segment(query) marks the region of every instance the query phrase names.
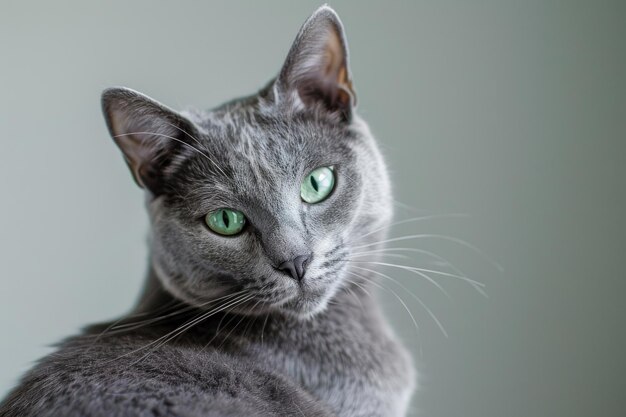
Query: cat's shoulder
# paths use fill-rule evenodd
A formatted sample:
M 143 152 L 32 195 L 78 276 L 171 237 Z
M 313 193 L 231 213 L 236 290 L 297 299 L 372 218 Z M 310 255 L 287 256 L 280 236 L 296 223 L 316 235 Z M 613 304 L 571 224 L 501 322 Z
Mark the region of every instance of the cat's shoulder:
M 52 416 L 164 416 L 236 416 L 245 415 L 257 416 L 289 415 L 332 416 L 305 392 L 282 377 L 220 351 L 175 344 L 161 344 L 148 334 L 108 336 L 83 334 L 62 341 L 55 352 L 42 359 L 33 369 L 26 374 L 20 383 L 0 406 L 0 415 L 7 417 Z

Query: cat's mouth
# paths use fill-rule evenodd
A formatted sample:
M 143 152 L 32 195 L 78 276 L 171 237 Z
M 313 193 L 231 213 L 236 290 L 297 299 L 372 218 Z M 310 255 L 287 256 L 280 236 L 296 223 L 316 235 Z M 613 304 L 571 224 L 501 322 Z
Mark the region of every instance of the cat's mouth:
M 233 310 L 243 314 L 254 315 L 262 315 L 273 311 L 282 313 L 300 319 L 308 319 L 323 311 L 333 294 L 329 289 L 317 287 L 313 288 L 304 284 L 293 282 L 273 293 L 251 292 L 244 291 L 244 295 L 239 298 L 246 299 L 241 303 L 237 303 Z
M 272 307 L 280 311 L 301 319 L 308 319 L 316 315 L 324 310 L 334 295 L 338 286 L 339 277 L 334 277 L 329 282 L 328 277 L 311 276 L 306 279 L 298 283 L 292 282 L 290 294 L 277 302 L 273 303 Z
M 308 319 L 324 311 L 328 304 L 336 294 L 343 280 L 344 272 L 346 265 L 343 254 L 330 257 L 326 253 L 326 256 L 311 264 L 305 277 L 300 282 L 291 282 L 290 289 L 291 294 L 280 302 L 275 304 L 275 308 L 281 311 L 302 319 Z

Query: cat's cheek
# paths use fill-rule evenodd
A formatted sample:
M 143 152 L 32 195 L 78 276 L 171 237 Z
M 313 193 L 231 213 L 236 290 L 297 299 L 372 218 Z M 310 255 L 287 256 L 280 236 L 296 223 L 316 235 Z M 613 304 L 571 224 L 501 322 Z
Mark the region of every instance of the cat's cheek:
M 163 260 L 155 257 L 152 262 L 152 267 L 158 279 L 161 283 L 166 291 L 177 299 L 182 300 L 192 305 L 200 305 L 203 300 L 217 297 L 221 295 L 223 289 L 213 286 L 207 285 L 203 285 L 201 280 L 193 280 L 187 275 L 183 275 L 173 271 L 171 267 L 161 261 Z

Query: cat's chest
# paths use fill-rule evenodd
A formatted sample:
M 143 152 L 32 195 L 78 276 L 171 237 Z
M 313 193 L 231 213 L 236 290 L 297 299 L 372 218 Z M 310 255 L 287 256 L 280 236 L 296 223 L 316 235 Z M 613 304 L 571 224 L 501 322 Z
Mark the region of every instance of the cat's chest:
M 379 329 L 364 332 L 362 328 L 344 327 L 334 328 L 332 332 L 322 328 L 294 334 L 283 334 L 272 342 L 254 346 L 254 354 L 269 371 L 281 373 L 336 410 L 339 416 L 389 416 L 398 417 L 404 415 L 413 385 L 414 376 L 410 359 L 404 348 L 388 333 Z

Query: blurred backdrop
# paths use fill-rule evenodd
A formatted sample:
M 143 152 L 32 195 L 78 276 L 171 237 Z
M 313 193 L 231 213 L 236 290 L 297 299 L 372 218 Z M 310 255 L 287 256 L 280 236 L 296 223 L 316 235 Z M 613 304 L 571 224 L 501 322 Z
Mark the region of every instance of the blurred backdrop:
M 618 1 L 339 1 L 332 2 L 346 26 L 360 113 L 368 120 L 385 153 L 394 179 L 397 221 L 430 214 L 465 213 L 470 216 L 408 222 L 393 229 L 391 235 L 438 234 L 462 239 L 483 250 L 484 256 L 451 240 L 424 238 L 394 242 L 392 247 L 421 248 L 443 255 L 470 277 L 486 284 L 487 299 L 462 282 L 446 276 L 435 277 L 449 294 L 448 298 L 421 277 L 390 266 L 386 271 L 420 297 L 442 323 L 448 338 L 411 294 L 391 284 L 420 324 L 418 335 L 406 310 L 390 292 L 381 294 L 395 328 L 411 349 L 421 371 L 420 386 L 410 414 L 438 417 L 623 416 L 626 365 L 624 244 L 626 201 L 626 58 L 626 3 Z M 108 136 L 100 113 L 99 94 L 107 86 L 124 85 L 141 91 L 175 108 L 211 107 L 236 96 L 253 92 L 276 74 L 301 23 L 319 5 L 319 1 L 39 2 L 0 2 L 0 133 L 1 137 L 0 296 L 0 396 L 6 392 L 35 359 L 51 351 L 50 345 L 90 322 L 113 318 L 132 306 L 144 277 L 146 223 L 141 192 L 134 184 L 121 157 Z M 391 262 L 419 265 L 420 259 L 389 258 Z M 502 272 L 485 255 L 502 265 Z

